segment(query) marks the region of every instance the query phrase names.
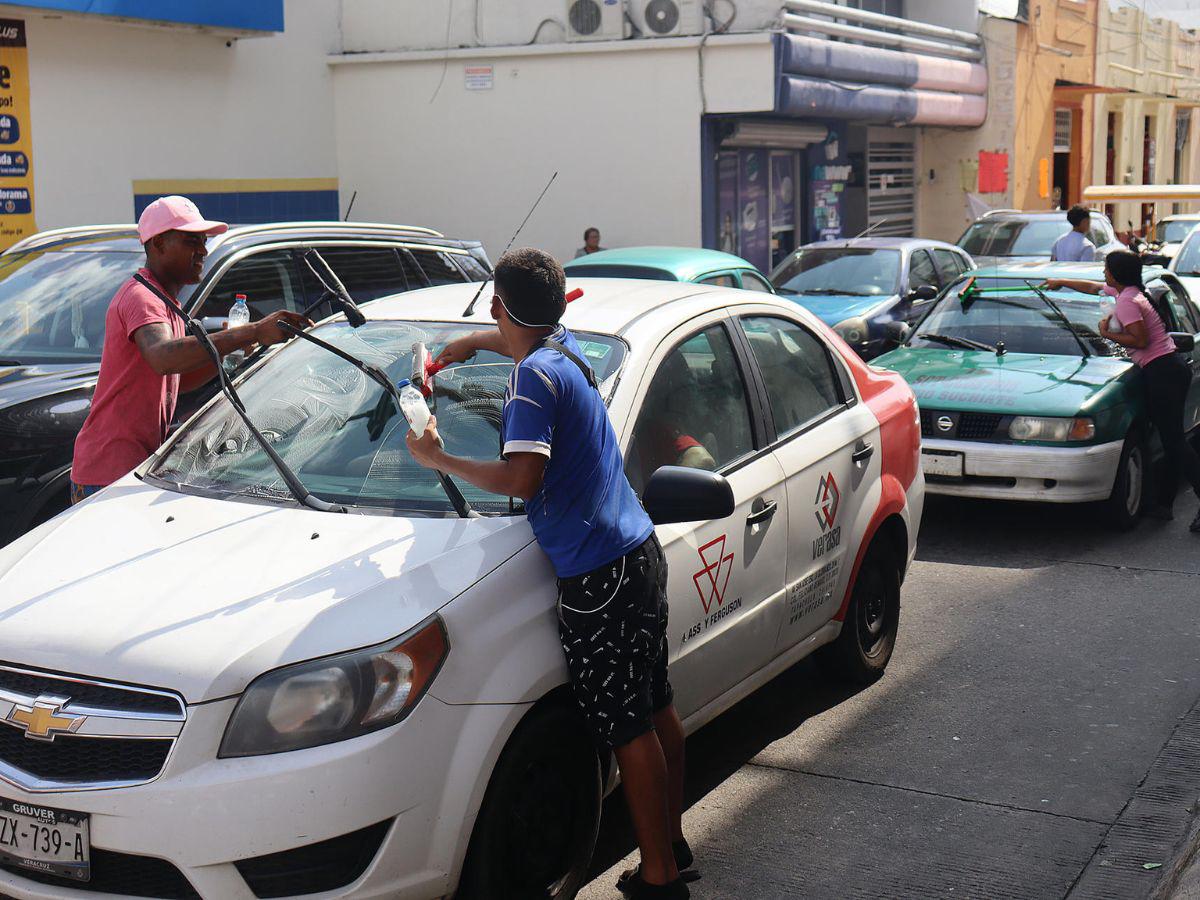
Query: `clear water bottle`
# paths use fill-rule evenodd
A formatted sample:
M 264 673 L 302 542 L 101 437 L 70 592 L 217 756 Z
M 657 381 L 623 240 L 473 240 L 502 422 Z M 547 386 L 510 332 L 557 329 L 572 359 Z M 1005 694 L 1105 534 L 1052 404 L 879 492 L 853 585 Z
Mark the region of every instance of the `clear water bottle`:
M 250 322 L 250 314 L 244 294 L 237 294 L 233 305 L 230 310 L 227 321 L 230 329 L 246 325 Z M 223 361 L 226 371 L 231 373 L 241 366 L 245 355 L 243 350 L 236 350 L 226 355 Z
M 1108 330 L 1113 333 L 1120 333 L 1124 330 L 1119 320 L 1115 316 L 1115 300 L 1106 295 L 1100 303 L 1101 318 L 1109 318 L 1108 326 Z
M 430 411 L 424 398 L 408 379 L 398 382 L 401 409 L 414 435 L 419 436 L 424 433 L 430 417 Z

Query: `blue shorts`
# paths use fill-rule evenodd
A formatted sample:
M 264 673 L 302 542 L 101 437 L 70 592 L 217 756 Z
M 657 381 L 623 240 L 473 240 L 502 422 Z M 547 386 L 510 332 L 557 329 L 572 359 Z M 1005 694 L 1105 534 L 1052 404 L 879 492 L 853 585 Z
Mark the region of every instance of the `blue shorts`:
M 80 502 L 103 489 L 106 486 L 86 485 L 81 485 L 72 481 L 70 485 L 70 504 L 74 505 Z

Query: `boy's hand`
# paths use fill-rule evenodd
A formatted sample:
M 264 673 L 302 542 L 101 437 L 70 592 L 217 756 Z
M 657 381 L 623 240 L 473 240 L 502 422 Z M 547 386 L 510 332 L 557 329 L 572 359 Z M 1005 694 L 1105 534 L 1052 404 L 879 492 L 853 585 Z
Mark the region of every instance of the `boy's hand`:
M 416 462 L 425 468 L 438 468 L 437 461 L 442 452 L 442 442 L 436 428 L 436 416 L 431 416 L 424 432 L 420 437 L 415 436 L 409 428 L 406 437 L 406 443 L 411 454 Z
M 436 359 L 437 364 L 443 366 L 455 363 L 462 363 L 472 358 L 477 352 L 473 335 L 467 335 L 450 342 L 443 349 Z

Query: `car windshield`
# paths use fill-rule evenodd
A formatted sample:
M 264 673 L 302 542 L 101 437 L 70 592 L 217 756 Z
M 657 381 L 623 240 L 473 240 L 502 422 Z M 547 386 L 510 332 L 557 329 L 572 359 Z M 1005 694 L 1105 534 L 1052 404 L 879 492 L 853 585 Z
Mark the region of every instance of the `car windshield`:
M 965 350 L 955 339 L 996 347 L 1002 342 L 1007 353 L 1082 356 L 1079 343 L 1053 309 L 1022 281 L 1011 279 L 977 279 L 984 292 L 959 295 L 966 281 L 953 285 L 929 315 L 919 323 L 909 346 Z M 1120 346 L 1099 336 L 1097 329 L 1102 316 L 1099 297 L 1065 289 L 1045 292 L 1069 321 L 1074 331 L 1095 356 L 1124 357 L 1125 353 Z
M 1045 219 L 1027 220 L 1005 219 L 984 220 L 974 223 L 958 241 L 959 246 L 973 256 L 1040 256 L 1049 257 L 1055 242 L 1071 229 L 1064 215 L 1062 219 Z
M 1183 245 L 1174 262 L 1174 270 L 1178 275 L 1193 276 L 1200 276 L 1200 228 L 1193 232 Z
M 294 339 L 238 384 L 238 391 L 253 422 L 313 495 L 330 502 L 404 513 L 455 515 L 436 474 L 416 464 L 404 443 L 408 426 L 388 393 L 346 361 L 311 343 Z M 293 499 L 275 467 L 222 396 L 190 422 L 147 474 L 155 483 L 196 491 L 288 503 Z M 439 431 L 449 452 L 461 456 L 494 460 L 499 452 L 502 401 L 513 361 L 489 352 L 479 352 L 471 362 L 451 366 L 436 375 L 434 399 Z M 394 382 L 411 376 L 413 343 L 422 341 L 434 355 L 452 340 L 477 329 L 462 324 L 376 320 L 355 329 L 343 321 L 322 325 L 313 334 L 385 371 Z M 615 337 L 577 333 L 584 355 L 602 382 L 616 372 L 624 356 L 625 346 Z M 481 513 L 508 513 L 510 501 L 461 481 L 457 484 L 470 504 Z
M 772 276 L 772 282 L 779 292 L 794 294 L 816 294 L 868 296 L 897 294 L 899 290 L 900 255 L 899 250 L 855 247 L 841 248 L 802 248 L 783 264 Z
M 576 265 L 568 266 L 565 270 L 567 277 L 572 278 L 586 277 L 642 279 L 664 281 L 674 281 L 679 280 L 670 271 L 656 267 L 632 264 L 600 264 Z
M 1155 240 L 1160 243 L 1178 243 L 1183 241 L 1200 222 L 1196 220 L 1180 220 L 1159 221 L 1155 229 Z
M 145 260 L 140 253 L 105 251 L 41 251 L 0 257 L 0 359 L 9 364 L 40 364 L 98 362 L 102 351 L 105 318 L 110 301 L 122 283 L 132 275 Z

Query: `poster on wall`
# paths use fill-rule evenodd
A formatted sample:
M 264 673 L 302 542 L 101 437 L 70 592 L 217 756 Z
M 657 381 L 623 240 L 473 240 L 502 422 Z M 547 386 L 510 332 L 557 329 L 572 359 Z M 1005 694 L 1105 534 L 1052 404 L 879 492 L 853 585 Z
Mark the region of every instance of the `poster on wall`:
M 718 211 L 719 221 L 718 248 L 724 252 L 740 255 L 740 250 L 736 223 L 739 215 L 737 199 L 738 177 L 738 154 L 734 152 L 721 152 L 718 158 Z
M 28 69 L 25 24 L 22 20 L 0 19 L 0 249 L 7 248 L 20 239 L 36 232 L 34 219 Z
M 770 247 L 768 213 L 768 191 L 767 152 L 763 150 L 742 150 L 739 154 L 739 165 L 738 200 L 740 211 L 738 226 L 740 237 L 741 256 L 759 269 L 765 271 L 770 268 Z
M 810 189 L 813 208 L 812 232 L 818 240 L 838 239 L 843 236 L 843 202 L 846 185 L 852 181 L 852 167 L 841 151 L 840 133 L 832 128 L 829 136 L 823 144 L 809 148 L 810 160 L 813 164 L 811 171 Z
M 795 212 L 794 155 L 792 151 L 772 152 L 770 160 L 771 196 L 771 231 L 794 229 L 795 225 Z

